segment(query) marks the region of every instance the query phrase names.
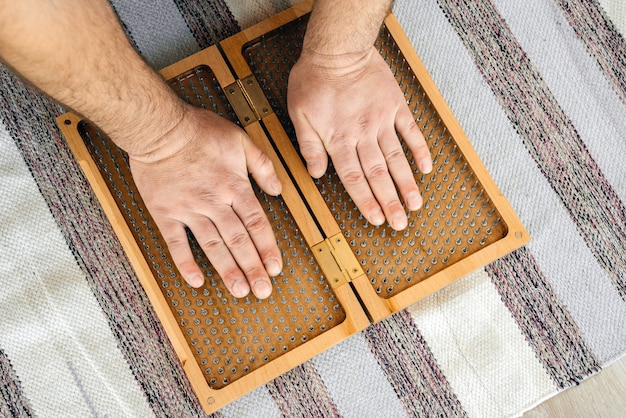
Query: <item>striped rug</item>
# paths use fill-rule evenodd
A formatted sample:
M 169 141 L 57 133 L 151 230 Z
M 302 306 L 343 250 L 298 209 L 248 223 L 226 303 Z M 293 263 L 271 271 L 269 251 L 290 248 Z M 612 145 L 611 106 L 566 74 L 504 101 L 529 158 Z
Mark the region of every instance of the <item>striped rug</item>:
M 217 412 L 215 417 L 383 417 L 446 416 L 495 417 L 518 416 L 538 403 L 602 370 L 626 354 L 626 140 L 626 8 L 620 0 L 430 1 L 395 0 L 394 11 L 410 39 L 498 186 L 511 202 L 532 236 L 531 243 L 329 350 Z M 204 415 L 170 344 L 92 192 L 53 120 L 63 110 L 0 66 L 0 377 L 0 416 L 71 416 L 192 417 Z M 164 67 L 292 5 L 296 0 L 110 0 L 134 45 L 155 68 Z

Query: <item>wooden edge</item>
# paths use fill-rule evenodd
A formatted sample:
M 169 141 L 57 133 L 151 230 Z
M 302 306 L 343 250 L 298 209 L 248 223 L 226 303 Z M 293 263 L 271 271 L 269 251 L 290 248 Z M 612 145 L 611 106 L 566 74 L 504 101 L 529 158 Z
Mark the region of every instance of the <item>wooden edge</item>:
M 312 0 L 306 0 L 280 13 L 226 39 L 220 43 L 225 55 L 238 77 L 242 78 L 246 77 L 252 73 L 250 67 L 241 53 L 244 45 L 248 42 L 258 38 L 310 12 L 314 1 Z
M 78 124 L 84 119 L 71 112 L 57 117 L 57 122 L 78 162 L 83 170 L 136 273 L 181 362 L 193 389 L 206 412 L 212 413 L 241 396 L 298 365 L 366 327 L 370 323 L 351 288 L 347 285 L 333 290 L 346 314 L 346 319 L 340 324 L 221 389 L 210 389 L 185 338 L 133 236 L 97 167 L 78 132 Z M 283 197 L 304 237 L 310 245 L 323 241 L 323 237 L 272 146 L 258 121 L 246 127 L 248 134 L 259 147 L 271 158 L 283 186 Z M 161 75 L 167 80 L 200 65 L 206 65 L 211 68 L 219 83 L 224 86 L 235 81 L 216 47 L 211 47 L 161 70 Z
M 494 204 L 508 228 L 508 234 L 522 235 L 523 243 L 527 242 L 531 238 L 508 201 L 498 188 L 450 109 L 411 44 L 394 15 L 390 14 L 385 20 L 385 24 L 399 47 L 440 117 L 445 124 L 458 147 Z
M 455 281 L 492 262 L 526 244 L 530 238 L 528 234 L 509 234 L 501 239 L 457 262 L 430 277 L 387 299 L 392 312 L 397 312 L 411 305 L 425 297 L 449 285 Z
M 360 305 L 350 286 L 343 286 L 334 290 L 335 294 L 346 312 L 346 319 L 340 324 L 286 353 L 268 364 L 233 382 L 224 388 L 216 391 L 216 396 L 209 400 L 211 409 L 205 409 L 207 413 L 212 413 L 256 388 L 276 378 L 335 345 L 356 333 L 361 331 L 371 324 Z
M 324 240 L 324 238 L 311 214 L 307 209 L 306 206 L 277 154 L 266 135 L 260 123 L 256 121 L 244 128 L 253 141 L 271 160 L 275 170 L 282 185 L 282 191 L 281 195 L 290 211 L 308 244 L 312 246 Z
M 217 80 L 222 87 L 232 84 L 235 80 L 227 65 L 217 47 L 213 45 L 160 70 L 160 74 L 167 80 L 184 73 L 198 66 L 203 65 L 210 67 Z
M 494 243 L 461 260 L 457 263 L 388 299 L 384 299 L 377 295 L 365 276 L 352 281 L 370 316 L 375 322 L 416 302 L 427 295 L 439 290 L 473 271 L 524 245 L 530 240 L 530 236 L 506 199 L 496 185 L 454 116 L 414 49 L 394 15 L 390 14 L 385 20 L 385 25 L 393 37 L 432 103 L 462 153 L 507 226 L 507 235 Z M 263 122 L 270 133 L 284 160 L 326 235 L 331 236 L 341 231 L 332 214 L 323 200 L 300 158 L 276 116 L 273 114 L 263 118 Z M 243 45 L 309 12 L 312 5 L 312 1 L 307 1 L 273 18 L 263 22 L 222 42 L 221 46 L 240 78 L 251 74 L 251 70 L 241 53 Z
M 507 227 L 507 234 L 499 240 L 398 294 L 387 300 L 393 312 L 403 309 L 422 298 L 448 285 L 454 281 L 528 243 L 530 236 L 504 195 L 500 191 L 473 147 L 424 66 L 394 15 L 390 14 L 385 20 L 385 24 L 419 81 L 445 125 L 479 181 L 501 216 Z
M 149 266 L 145 260 L 127 224 L 98 169 L 78 132 L 78 125 L 83 119 L 72 112 L 57 117 L 57 122 L 78 162 L 86 176 L 97 197 L 123 248 L 171 342 L 176 353 L 180 360 L 192 386 L 198 395 L 204 407 L 212 391 L 207 386 L 200 369 L 193 359 L 193 355 L 178 324 L 156 282 Z
M 367 276 L 365 274 L 356 278 L 351 282 L 353 285 L 362 302 L 363 306 L 365 306 L 372 323 L 378 322 L 386 318 L 396 311 L 389 301 L 380 297 L 373 288 Z
M 287 166 L 315 216 L 323 231 L 328 238 L 342 232 L 332 213 L 326 204 L 318 189 L 293 145 L 280 123 L 276 114 L 271 114 L 263 118 L 263 122 L 280 152 Z
M 136 273 L 183 366 L 185 372 L 201 404 L 207 413 L 212 413 L 250 391 L 311 358 L 357 332 L 367 327 L 370 323 L 352 290 L 349 286 L 343 286 L 333 290 L 346 314 L 346 319 L 340 324 L 241 378 L 221 389 L 211 389 L 208 385 L 202 371 L 196 362 L 193 354 L 150 269 L 105 182 L 78 132 L 78 124 L 84 119 L 73 113 L 68 113 L 58 117 L 57 122 L 66 138 L 71 149 L 83 170 Z

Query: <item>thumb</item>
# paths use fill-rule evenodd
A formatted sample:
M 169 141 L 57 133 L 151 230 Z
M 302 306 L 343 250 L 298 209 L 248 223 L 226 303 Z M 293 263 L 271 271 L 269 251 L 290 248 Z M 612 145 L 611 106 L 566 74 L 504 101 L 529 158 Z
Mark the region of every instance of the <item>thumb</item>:
M 301 154 L 306 161 L 307 169 L 310 175 L 315 178 L 319 178 L 324 175 L 327 169 L 328 161 L 328 156 L 323 143 L 317 132 L 311 126 L 307 121 L 299 118 L 293 121 Z
M 244 141 L 244 154 L 248 171 L 262 190 L 271 195 L 275 196 L 280 194 L 282 190 L 282 186 L 279 180 L 271 160 L 267 155 L 250 140 Z

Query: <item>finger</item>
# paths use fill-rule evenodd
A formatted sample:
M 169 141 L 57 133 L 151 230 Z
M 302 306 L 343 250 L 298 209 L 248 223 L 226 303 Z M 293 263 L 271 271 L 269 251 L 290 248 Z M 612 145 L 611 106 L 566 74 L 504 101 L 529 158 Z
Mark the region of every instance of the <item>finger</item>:
M 243 271 L 239 268 L 238 264 L 223 240 L 214 224 L 210 219 L 203 216 L 196 216 L 189 222 L 189 226 L 200 246 L 206 255 L 214 269 L 218 273 L 227 289 L 234 297 L 241 298 L 249 294 L 250 288 Z
M 408 223 L 405 211 L 399 199 L 398 195 L 388 168 L 388 163 L 378 143 L 374 141 L 368 141 L 359 147 L 358 151 L 366 178 L 377 200 L 380 205 L 387 220 L 392 227 L 397 230 L 404 229 Z M 393 155 L 389 158 L 397 159 L 398 155 Z
M 424 137 L 416 123 L 411 112 L 407 106 L 402 106 L 399 110 L 396 116 L 395 125 L 397 132 L 401 135 L 411 152 L 417 168 L 424 174 L 432 172 L 432 158 L 427 144 Z
M 267 273 L 271 276 L 278 275 L 282 269 L 282 261 L 274 233 L 265 213 L 262 208 L 249 183 L 244 184 L 246 185 L 241 185 L 241 192 L 236 194 L 236 199 L 233 200 L 232 206 L 235 211 L 248 232 L 265 266 Z M 265 178 L 272 182 L 274 177 L 280 186 L 276 173 L 269 157 L 250 142 L 251 146 L 244 149 L 247 160 L 253 160 L 259 163 L 252 166 L 265 173 Z M 259 182 L 253 171 L 252 173 L 258 184 Z M 267 191 L 262 184 L 259 184 L 263 190 Z
M 418 210 L 422 204 L 422 199 L 415 180 L 414 174 L 404 152 L 404 150 L 392 126 L 390 128 L 381 132 L 379 140 L 381 150 L 384 156 L 390 174 L 407 208 L 412 211 Z
M 298 142 L 301 154 L 306 161 L 307 169 L 310 175 L 315 178 L 321 178 L 325 173 L 328 166 L 328 159 L 326 150 L 320 137 L 316 131 L 312 128 L 307 119 L 303 116 L 297 116 L 292 119 L 296 131 L 296 135 Z
M 259 264 L 253 261 L 252 256 L 245 256 L 242 251 L 241 257 L 247 257 L 241 260 L 235 256 L 249 281 L 252 289 L 255 295 L 260 298 L 266 298 L 271 292 L 271 282 L 268 276 L 275 276 L 281 273 L 282 267 L 282 261 L 280 251 L 277 245 L 275 236 L 270 224 L 258 201 L 251 192 L 248 196 L 241 194 L 241 198 L 233 202 L 233 210 L 236 213 L 250 238 L 256 253 L 256 259 L 260 258 L 263 274 L 258 274 Z
M 183 224 L 177 221 L 165 222 L 162 221 L 158 226 L 168 248 L 173 261 L 185 281 L 191 286 L 196 288 L 202 286 L 204 282 L 204 277 L 194 258 L 189 244 L 188 237 Z
M 267 193 L 275 196 L 280 194 L 282 190 L 282 186 L 272 163 L 269 157 L 250 140 L 245 140 L 243 144 L 244 146 L 244 153 L 248 171 L 253 177 L 259 186 Z
M 344 146 L 329 151 L 336 171 L 346 190 L 365 218 L 374 225 L 382 225 L 385 220 L 385 216 L 373 192 L 363 171 L 356 148 L 351 146 Z
M 254 294 L 259 298 L 266 298 L 271 292 L 271 283 L 267 269 L 273 274 L 278 274 L 282 265 L 280 261 L 280 253 L 268 221 L 248 183 L 237 188 L 240 192 L 236 194 L 237 199 L 233 200 L 232 207 L 221 208 L 217 211 L 213 210 L 212 220 L 230 253 L 241 270 Z M 259 242 L 259 249 L 257 249 L 252 236 Z

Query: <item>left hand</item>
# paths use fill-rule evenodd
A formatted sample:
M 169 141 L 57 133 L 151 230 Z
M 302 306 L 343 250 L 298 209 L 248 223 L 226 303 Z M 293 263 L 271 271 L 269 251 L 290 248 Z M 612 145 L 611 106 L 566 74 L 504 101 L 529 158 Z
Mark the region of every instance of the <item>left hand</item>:
M 370 223 L 381 226 L 386 219 L 396 231 L 407 227 L 407 216 L 399 197 L 398 191 L 408 210 L 418 210 L 422 204 L 422 199 L 413 174 L 396 133 L 400 134 L 412 153 L 419 169 L 426 174 L 432 170 L 431 156 L 425 141 L 407 105 L 406 100 L 388 66 L 373 46 L 363 54 L 334 56 L 324 56 L 305 50 L 289 75 L 288 104 L 289 114 L 295 127 L 297 138 L 310 175 L 318 179 L 324 174 L 328 165 L 327 154 L 331 157 L 339 178 L 361 212 Z

